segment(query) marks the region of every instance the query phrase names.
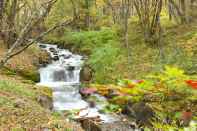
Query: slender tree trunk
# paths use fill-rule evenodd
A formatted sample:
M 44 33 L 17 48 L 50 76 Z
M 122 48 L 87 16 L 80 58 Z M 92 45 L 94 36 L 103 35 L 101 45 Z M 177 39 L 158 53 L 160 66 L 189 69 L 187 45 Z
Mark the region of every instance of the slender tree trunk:
M 116 13 L 111 0 L 107 0 L 107 3 L 108 5 L 111 9 L 113 21 L 114 24 L 116 24 Z
M 73 10 L 73 17 L 74 19 L 78 19 L 78 14 L 77 11 L 78 13 L 76 5 L 74 1 L 75 0 L 70 0 L 72 4 Z
M 3 13 L 4 4 L 4 0 L 0 0 L 0 21 L 1 21 Z
M 85 24 L 86 28 L 88 28 L 89 30 L 90 24 L 90 1 L 89 0 L 85 0 Z
M 144 36 L 145 42 L 150 43 L 154 43 L 154 44 L 158 43 L 158 42 L 160 38 L 160 33 L 159 33 L 161 29 L 160 20 L 160 15 L 162 8 L 163 4 L 163 0 L 152 0 L 154 1 L 148 0 L 134 0 L 134 5 L 136 9 L 136 11 L 138 15 L 141 27 L 144 34 Z
M 3 22 L 2 19 L 3 21 L 3 16 L 4 4 L 4 0 L 0 0 L 0 40 L 3 36 L 2 30 Z
M 15 18 L 17 13 L 16 12 L 17 10 L 18 0 L 14 0 L 11 5 L 10 10 L 10 12 L 8 18 L 7 17 L 8 21 L 7 19 L 8 23 L 7 21 L 8 26 L 8 30 L 11 30 L 9 31 L 8 32 L 8 33 L 6 37 L 7 37 L 6 40 L 7 48 L 11 48 L 9 47 L 14 43 L 17 36 L 16 37 L 16 33 L 14 29 L 15 23 Z

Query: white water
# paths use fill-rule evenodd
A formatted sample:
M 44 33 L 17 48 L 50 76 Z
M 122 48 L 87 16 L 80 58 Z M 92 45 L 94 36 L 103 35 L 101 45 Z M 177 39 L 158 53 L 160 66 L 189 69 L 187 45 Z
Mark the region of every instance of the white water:
M 38 44 L 41 49 L 47 51 L 50 55 L 52 59 L 57 58 L 55 62 L 55 60 L 50 64 L 45 67 L 41 68 L 40 67 L 39 73 L 40 71 L 40 83 L 38 83 L 38 85 L 45 86 L 49 87 L 53 89 L 53 108 L 58 111 L 65 110 L 81 109 L 82 110 L 77 117 L 94 117 L 99 116 L 102 121 L 105 122 L 112 122 L 116 120 L 115 118 L 110 115 L 102 114 L 101 115 L 98 111 L 104 106 L 102 105 L 96 105 L 96 107 L 92 108 L 90 108 L 88 103 L 86 101 L 82 100 L 81 96 L 79 92 L 80 78 L 80 73 L 81 67 L 83 63 L 82 56 L 73 54 L 67 50 L 57 48 L 57 46 L 55 45 L 43 44 Z M 102 97 L 97 95 L 98 100 L 99 99 L 106 99 Z

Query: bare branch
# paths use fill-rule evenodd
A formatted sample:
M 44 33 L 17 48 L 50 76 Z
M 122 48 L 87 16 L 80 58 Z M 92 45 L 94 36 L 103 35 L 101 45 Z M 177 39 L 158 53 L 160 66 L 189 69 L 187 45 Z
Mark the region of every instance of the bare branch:
M 17 51 L 16 52 L 12 52 L 13 50 L 11 52 L 9 51 L 7 52 L 0 62 L 0 68 L 2 67 L 6 64 L 8 60 L 24 51 L 26 49 L 37 41 L 38 41 L 46 35 L 56 29 L 62 27 L 70 25 L 73 21 L 74 20 L 68 20 L 64 22 L 56 25 L 49 29 L 45 32 L 44 32 L 34 39 L 30 41 L 23 47 Z

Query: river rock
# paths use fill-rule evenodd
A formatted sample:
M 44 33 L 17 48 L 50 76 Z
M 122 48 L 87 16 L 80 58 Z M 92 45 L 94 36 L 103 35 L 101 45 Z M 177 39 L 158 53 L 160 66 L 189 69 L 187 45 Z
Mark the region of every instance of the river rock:
M 64 49 L 65 48 L 63 44 L 59 44 L 56 46 L 60 49 Z
M 98 123 L 93 121 L 89 119 L 87 119 L 82 121 L 81 120 L 81 124 L 85 131 L 134 131 L 135 129 L 136 128 L 132 126 L 130 122 L 116 121 L 118 122 L 108 123 Z
M 41 44 L 40 44 L 39 47 L 43 49 L 44 49 L 48 46 Z
M 143 125 L 146 124 L 150 124 L 150 120 L 154 117 L 154 112 L 152 108 L 144 102 L 137 102 L 139 103 L 135 103 L 133 104 L 129 103 L 125 108 L 124 113 L 133 118 L 135 118 L 136 122 Z
M 72 71 L 76 68 L 74 66 L 70 66 L 66 68 L 70 71 Z
M 57 56 L 55 56 L 52 58 L 54 61 L 58 61 L 59 59 L 59 57 Z
M 42 67 L 44 67 L 50 63 L 51 63 L 51 59 L 50 54 L 46 51 L 43 50 L 39 52 L 38 59 L 39 65 Z
M 54 48 L 52 47 L 48 49 L 50 50 L 49 51 L 54 53 L 58 51 Z
M 72 57 L 72 55 L 70 54 L 66 55 L 64 54 L 59 56 L 65 58 L 63 59 L 68 59 Z

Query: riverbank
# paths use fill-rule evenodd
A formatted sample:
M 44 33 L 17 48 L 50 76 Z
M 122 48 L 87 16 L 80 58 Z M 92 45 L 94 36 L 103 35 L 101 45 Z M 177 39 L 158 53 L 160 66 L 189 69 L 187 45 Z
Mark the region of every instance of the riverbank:
M 0 130 L 32 130 L 30 129 L 39 130 L 47 129 L 60 130 L 84 131 L 77 123 L 67 122 L 66 118 L 43 107 L 41 105 L 38 100 L 39 96 L 41 96 L 43 92 L 39 88 L 39 87 L 34 84 L 39 79 L 38 68 L 35 63 L 38 63 L 39 53 L 34 53 L 38 50 L 34 47 L 31 47 L 26 51 L 9 61 L 5 68 L 0 70 Z M 1 43 L 0 52 L 1 57 L 5 51 L 5 49 Z
M 71 123 L 66 121 L 65 118 L 52 112 L 49 110 L 43 108 L 37 101 L 37 99 L 40 93 L 38 87 L 35 86 L 32 82 L 25 79 L 21 77 L 15 75 L 11 76 L 4 75 L 1 71 L 0 78 L 0 129 L 3 130 L 12 130 L 17 129 L 24 130 L 28 130 L 32 129 L 37 130 L 45 129 L 64 130 L 68 130 L 83 131 L 81 127 L 75 123 Z

